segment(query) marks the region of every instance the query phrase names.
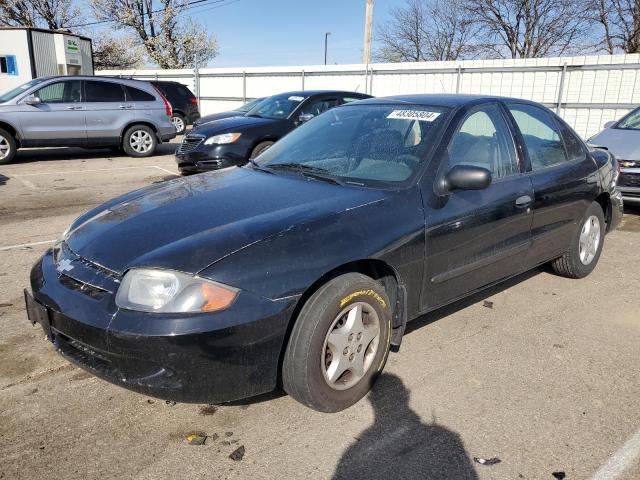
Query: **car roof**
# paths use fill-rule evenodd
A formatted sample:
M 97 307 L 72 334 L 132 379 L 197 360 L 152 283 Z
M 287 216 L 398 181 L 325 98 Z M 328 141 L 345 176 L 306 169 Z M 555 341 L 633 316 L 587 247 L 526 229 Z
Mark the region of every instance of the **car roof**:
M 370 95 L 358 92 L 349 91 L 341 90 L 301 90 L 297 91 L 284 92 L 276 94 L 272 96 L 281 95 L 288 95 L 307 96 L 311 96 L 327 94 L 340 94 L 355 95 L 367 97 L 370 97 Z
M 50 76 L 40 77 L 38 78 L 44 81 L 53 80 L 94 80 L 105 80 L 120 81 L 129 82 L 150 83 L 150 80 L 144 80 L 132 79 L 123 77 L 111 76 L 103 76 L 81 75 L 58 75 L 56 76 Z
M 479 103 L 486 101 L 496 100 L 535 104 L 537 103 L 526 100 L 514 98 L 497 96 L 458 94 L 414 94 L 412 95 L 402 95 L 382 97 L 375 97 L 359 101 L 358 104 L 373 104 L 377 103 L 392 104 L 406 104 L 449 107 L 455 108 L 457 107 Z

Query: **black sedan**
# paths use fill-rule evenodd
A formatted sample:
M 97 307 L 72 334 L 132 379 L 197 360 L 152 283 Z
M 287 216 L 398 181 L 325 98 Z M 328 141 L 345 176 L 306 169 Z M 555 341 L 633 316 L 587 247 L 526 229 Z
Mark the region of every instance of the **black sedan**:
M 607 232 L 619 225 L 622 212 L 611 156 L 604 150 L 589 150 L 567 124 L 545 107 L 523 100 L 475 96 L 405 96 L 367 100 L 335 108 L 300 127 L 247 166 L 155 184 L 113 200 L 79 217 L 55 247 L 44 254 L 31 271 L 31 292 L 25 291 L 29 319 L 39 323 L 62 355 L 95 375 L 135 391 L 175 401 L 211 403 L 230 401 L 271 391 L 281 384 L 286 392 L 309 407 L 330 413 L 344 409 L 363 397 L 385 365 L 389 349 L 399 347 L 407 321 L 548 261 L 559 275 L 582 279 L 596 267 Z
M 184 139 L 176 153 L 176 159 L 180 172 L 185 174 L 223 168 L 235 165 L 244 165 L 249 160 L 255 158 L 289 132 L 314 117 L 336 106 L 370 97 L 369 95 L 352 92 L 332 91 L 298 91 L 271 96 L 259 103 L 244 115 L 221 119 L 209 122 L 193 129 Z

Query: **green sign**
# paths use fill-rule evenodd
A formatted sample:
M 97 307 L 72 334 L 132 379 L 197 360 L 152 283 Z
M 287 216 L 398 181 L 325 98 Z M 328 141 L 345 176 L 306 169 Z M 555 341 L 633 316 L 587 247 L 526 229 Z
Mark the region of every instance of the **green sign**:
M 78 41 L 75 39 L 67 39 L 66 42 L 66 49 L 68 53 L 79 53 L 79 48 Z

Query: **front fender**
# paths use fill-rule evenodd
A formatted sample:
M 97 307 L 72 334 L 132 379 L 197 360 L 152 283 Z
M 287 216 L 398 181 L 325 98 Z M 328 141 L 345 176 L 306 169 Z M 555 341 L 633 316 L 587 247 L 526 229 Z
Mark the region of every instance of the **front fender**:
M 254 244 L 219 261 L 200 272 L 202 276 L 247 290 L 266 298 L 276 299 L 299 295 L 327 273 L 349 263 L 365 259 L 376 259 L 384 261 L 402 277 L 407 285 L 408 307 L 412 312 L 412 304 L 417 305 L 424 263 L 424 213 L 418 188 L 411 188 L 361 206 L 308 222 L 294 225 L 288 229 Z

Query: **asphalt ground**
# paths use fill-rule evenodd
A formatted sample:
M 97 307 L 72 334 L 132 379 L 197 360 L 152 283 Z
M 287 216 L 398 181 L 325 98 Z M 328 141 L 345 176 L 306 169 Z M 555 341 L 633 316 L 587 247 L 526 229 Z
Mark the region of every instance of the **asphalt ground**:
M 384 373 L 370 395 L 348 410 L 332 415 L 313 412 L 284 395 L 272 395 L 224 406 L 170 404 L 113 386 L 67 363 L 27 320 L 22 297 L 32 265 L 77 215 L 106 200 L 136 188 L 177 176 L 172 154 L 175 145 L 163 145 L 159 155 L 145 160 L 111 155 L 108 151 L 54 149 L 20 152 L 17 163 L 0 168 L 0 479 L 304 478 L 541 479 L 565 478 L 570 479 L 640 479 L 640 254 L 640 209 L 627 210 L 622 228 L 606 237 L 603 255 L 595 272 L 583 281 L 560 278 L 543 268 L 531 271 L 493 289 L 416 320 L 409 327 L 400 352 L 391 355 Z M 208 436 L 203 446 L 188 445 L 184 437 L 195 430 Z M 491 465 L 477 463 L 474 458 L 501 460 Z

